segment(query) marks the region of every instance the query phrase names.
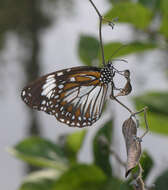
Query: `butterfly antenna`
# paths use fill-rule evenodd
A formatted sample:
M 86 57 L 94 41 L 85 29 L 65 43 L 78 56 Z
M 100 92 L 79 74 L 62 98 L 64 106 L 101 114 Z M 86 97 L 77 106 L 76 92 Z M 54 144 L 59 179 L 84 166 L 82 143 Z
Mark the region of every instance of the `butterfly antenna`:
M 126 63 L 128 63 L 128 61 L 124 59 L 113 59 L 113 61 L 122 61 Z
M 122 45 L 114 51 L 112 55 L 111 55 L 109 60 L 111 60 L 114 55 L 118 53 L 121 49 L 127 47 L 129 45 L 124 44 L 126 45 Z M 122 60 L 123 60 L 123 59 L 122 58 Z

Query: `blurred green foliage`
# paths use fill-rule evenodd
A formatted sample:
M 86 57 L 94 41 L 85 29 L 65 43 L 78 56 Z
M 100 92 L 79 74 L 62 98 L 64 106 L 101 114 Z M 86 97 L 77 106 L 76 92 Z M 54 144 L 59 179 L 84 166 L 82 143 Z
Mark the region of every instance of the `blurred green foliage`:
M 155 190 L 166 190 L 166 188 L 168 185 L 168 170 L 165 171 L 156 179 L 155 184 Z
M 68 162 L 67 160 L 71 160 L 71 156 L 65 154 L 68 148 L 70 152 L 75 149 L 76 154 L 80 152 L 81 145 L 85 139 L 86 135 L 86 130 L 81 131 L 66 135 L 64 145 L 57 143 L 53 143 L 47 140 L 37 137 L 28 138 L 20 142 L 10 150 L 13 155 L 27 163 L 42 167 L 39 171 L 33 172 L 26 177 L 23 181 L 19 189 L 22 190 L 86 190 L 84 189 L 93 190 L 109 190 L 114 188 L 116 190 L 128 190 L 132 189 L 130 183 L 130 179 L 123 181 L 113 176 L 111 171 L 112 165 L 110 161 L 110 157 L 113 156 L 110 152 L 109 148 L 102 138 L 103 137 L 110 144 L 111 144 L 113 132 L 113 127 L 111 119 L 103 127 L 98 130 L 93 139 L 94 163 L 88 164 L 83 164 L 79 163 L 78 159 L 72 162 Z M 144 153 L 141 159 L 141 163 L 143 167 L 144 171 L 144 178 L 147 178 L 153 166 L 153 162 L 148 153 Z M 67 144 L 72 137 L 74 143 L 70 143 L 67 147 Z
M 93 147 L 94 159 L 94 163 L 100 167 L 108 176 L 111 176 L 112 174 L 112 168 L 110 162 L 110 158 L 109 145 L 110 143 L 111 144 L 112 137 L 112 133 L 113 129 L 112 120 L 108 122 L 103 126 L 103 127 L 99 129 L 96 135 L 93 140 Z M 106 144 L 104 144 L 100 141 L 102 140 L 104 140 L 100 138 L 105 138 L 107 141 L 108 144 Z
M 128 23 L 137 28 L 138 29 L 146 29 L 149 25 L 152 19 L 152 12 L 139 3 L 127 2 L 121 2 L 123 3 L 118 3 L 113 6 L 115 7 L 113 7 L 105 14 L 105 18 L 118 18 L 118 22 L 127 23 Z
M 9 150 L 10 152 L 20 159 L 24 160 L 26 162 L 35 166 L 44 167 L 54 167 L 63 168 L 61 167 L 67 164 L 66 156 L 65 158 L 64 153 L 61 148 L 57 145 L 45 139 L 38 137 L 29 137 L 20 142 L 13 148 Z
M 141 157 L 140 163 L 141 163 L 142 168 L 144 168 L 143 174 L 142 178 L 144 179 L 142 180 L 146 180 L 146 179 L 149 175 L 149 174 L 151 171 L 154 165 L 154 162 L 152 158 L 147 152 L 143 152 L 142 156 Z
M 65 147 L 65 152 L 67 156 L 72 163 L 77 161 L 78 152 L 82 146 L 83 144 L 84 139 L 86 134 L 86 132 L 87 131 L 84 130 L 68 135 L 66 139 L 65 145 L 64 149 Z
M 124 56 L 127 55 L 135 53 L 139 53 L 143 52 L 157 48 L 157 45 L 153 43 L 138 42 L 135 41 L 131 43 L 127 43 L 125 46 L 121 43 L 119 42 L 114 42 L 108 43 L 104 45 L 105 55 L 106 53 L 105 58 L 107 62 L 111 57 L 111 59 Z M 115 54 L 113 56 L 112 52 L 114 52 Z M 117 52 L 115 53 L 115 49 Z M 120 51 L 117 51 L 118 49 Z
M 78 54 L 80 58 L 83 62 L 86 65 L 91 66 L 94 61 L 98 57 L 99 47 L 99 42 L 96 38 L 91 36 L 81 35 L 79 40 L 78 49 Z
M 25 180 L 23 180 L 23 182 L 19 189 L 22 190 L 51 190 L 53 187 L 55 181 L 61 174 L 61 172 L 53 169 L 47 169 L 45 170 L 34 172 L 27 176 Z
M 53 190 L 75 190 L 73 189 L 83 190 L 87 189 L 90 190 L 94 190 L 101 189 L 106 179 L 106 177 L 104 173 L 96 166 L 92 165 L 80 164 L 76 164 L 71 167 L 55 182 Z
M 168 108 L 167 110 L 168 104 L 168 92 L 164 91 L 166 92 L 150 92 L 140 96 L 138 96 L 133 99 L 136 106 L 137 110 L 139 110 L 143 107 L 146 106 L 149 108 L 148 113 L 148 122 L 150 127 L 150 131 L 157 133 L 163 134 L 164 135 L 168 135 Z M 142 124 L 145 128 L 144 120 L 143 119 L 143 115 L 141 115 L 142 120 Z

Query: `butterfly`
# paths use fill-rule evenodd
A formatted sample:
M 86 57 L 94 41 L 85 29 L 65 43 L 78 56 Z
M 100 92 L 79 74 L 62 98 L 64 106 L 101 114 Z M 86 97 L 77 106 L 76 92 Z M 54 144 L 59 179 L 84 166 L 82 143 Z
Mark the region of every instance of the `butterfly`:
M 45 112 L 56 117 L 57 120 L 70 126 L 71 127 L 83 127 L 90 126 L 94 123 L 100 118 L 105 101 L 109 84 L 113 82 L 113 78 L 115 73 L 114 68 L 112 62 L 109 62 L 102 68 L 86 66 L 75 67 L 57 71 L 46 75 L 39 78 L 24 88 L 21 93 L 22 100 L 30 107 L 37 110 Z

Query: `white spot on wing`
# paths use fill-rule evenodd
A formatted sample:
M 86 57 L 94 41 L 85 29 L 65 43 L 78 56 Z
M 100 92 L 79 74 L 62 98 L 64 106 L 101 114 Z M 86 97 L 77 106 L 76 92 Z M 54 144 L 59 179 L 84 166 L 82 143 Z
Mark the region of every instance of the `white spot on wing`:
M 57 76 L 59 76 L 63 75 L 63 72 L 59 72 L 58 71 Z
M 25 96 L 26 93 L 25 90 L 22 92 L 22 96 Z
M 95 86 L 81 86 L 80 89 L 78 96 L 80 97 L 90 92 L 94 87 Z
M 57 95 L 54 97 L 55 99 L 59 98 L 59 95 Z
M 99 115 L 99 113 L 100 109 L 99 111 L 99 107 L 101 104 L 101 102 L 103 94 L 103 88 L 101 87 L 99 87 L 98 91 L 93 99 L 91 107 L 92 107 L 91 114 L 92 112 L 92 117 L 94 117 L 96 113 L 97 110 Z
M 52 94 L 52 91 L 50 91 L 47 95 L 48 96 L 46 96 L 49 100 Z
M 47 78 L 47 79 L 54 78 L 55 77 L 54 73 L 53 75 L 49 75 Z
M 52 89 L 56 87 L 56 86 L 55 82 L 54 84 L 52 84 L 48 86 L 43 90 L 41 94 L 42 96 L 46 96 L 47 98 L 51 98 L 50 97 L 52 93 Z
M 41 87 L 44 89 L 48 87 L 52 84 L 54 84 L 56 80 L 54 79 L 50 79 L 50 81 L 47 81 L 46 79 L 46 83 Z M 56 84 L 55 83 L 55 85 L 56 85 Z
M 61 84 L 57 87 L 60 89 L 61 89 L 65 86 L 62 84 Z
M 78 105 L 79 107 L 79 104 L 81 100 L 82 99 L 76 98 L 72 101 L 74 107 L 76 107 Z
M 44 99 L 41 104 L 44 105 L 46 104 L 46 101 Z
M 97 79 L 95 78 L 97 77 L 89 75 L 86 77 L 88 77 L 93 80 Z
M 90 104 L 90 115 L 92 112 L 92 110 L 95 103 L 96 98 L 99 92 L 101 87 L 100 86 L 96 86 L 96 88 L 92 90 L 89 94 L 87 102 L 85 106 L 84 112 L 84 116 Z
M 87 96 L 83 96 L 81 100 L 81 110 L 83 113 L 83 110 L 85 103 L 87 99 Z
M 66 121 L 62 118 L 59 120 L 62 122 Z
M 78 91 L 76 89 L 74 92 L 73 90 L 71 94 L 69 93 L 68 93 L 70 95 L 67 95 L 67 93 L 66 94 L 67 96 L 65 99 L 64 101 L 68 101 L 69 102 L 75 98 L 77 97 Z
M 73 78 L 72 76 L 70 79 L 71 82 L 74 82 L 75 80 L 74 76 Z

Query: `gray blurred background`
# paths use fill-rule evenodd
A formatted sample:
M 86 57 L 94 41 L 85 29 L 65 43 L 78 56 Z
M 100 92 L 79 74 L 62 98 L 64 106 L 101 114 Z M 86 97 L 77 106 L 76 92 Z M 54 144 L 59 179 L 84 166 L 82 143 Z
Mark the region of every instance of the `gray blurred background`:
M 21 140 L 27 135 L 39 133 L 43 136 L 56 141 L 60 134 L 71 132 L 79 129 L 69 128 L 63 124 L 57 122 L 55 118 L 41 112 L 35 112 L 29 109 L 22 101 L 20 97 L 20 93 L 22 88 L 25 84 L 38 76 L 61 69 L 76 66 L 82 65 L 77 53 L 77 46 L 80 34 L 89 34 L 98 36 L 98 17 L 88 1 L 63 1 L 59 0 L 56 4 L 51 1 L 49 6 L 46 2 L 42 2 L 45 13 L 52 18 L 52 23 L 46 23 L 46 27 L 36 32 L 39 32 L 37 44 L 33 46 L 33 43 L 29 40 L 32 34 L 31 31 L 27 32 L 25 28 L 15 28 L 6 32 L 4 37 L 5 41 L 3 49 L 0 52 L 0 79 L 1 83 L 0 88 L 0 119 L 1 123 L 0 142 L 0 189 L 7 190 L 16 190 L 24 177 L 25 173 L 25 165 L 20 161 L 11 156 L 7 150 Z M 132 107 L 130 97 L 149 90 L 163 90 L 167 89 L 167 82 L 161 68 L 156 64 L 162 52 L 155 50 L 149 54 L 137 56 L 133 55 L 125 57 L 129 63 L 119 63 L 118 67 L 122 70 L 130 68 L 131 72 L 133 91 L 129 98 L 122 97 L 121 100 Z M 167 149 L 168 141 L 167 137 L 151 134 L 150 131 L 143 141 L 142 148 L 148 150 L 153 157 L 155 162 L 155 166 L 148 182 L 149 184 L 168 164 L 168 151 L 162 151 Z M 126 156 L 125 148 L 121 130 L 123 118 L 128 116 L 127 111 L 115 103 L 110 102 L 110 106 L 95 126 L 100 125 L 111 117 L 111 109 L 113 112 L 113 117 L 115 117 L 114 142 L 114 146 L 124 160 Z M 105 42 L 115 40 L 126 42 L 131 40 L 133 33 L 131 29 L 126 25 L 116 24 L 113 31 L 107 26 L 103 28 L 103 39 Z M 97 128 L 93 126 L 88 129 L 87 140 L 79 156 L 79 160 L 83 162 L 92 162 L 92 152 L 89 143 Z M 38 63 L 31 68 L 36 71 L 34 75 L 29 67 L 30 58 L 35 59 L 31 53 L 32 46 L 39 53 Z M 107 1 L 99 0 L 94 1 L 102 14 L 107 11 L 109 6 Z M 22 14 L 18 15 L 17 22 L 22 25 L 26 24 L 26 19 L 22 23 Z M 116 175 L 121 175 L 123 169 L 120 169 Z M 20 9 L 21 13 L 25 10 Z M 145 65 L 144 61 L 149 63 Z M 33 74 L 28 75 L 28 72 Z

